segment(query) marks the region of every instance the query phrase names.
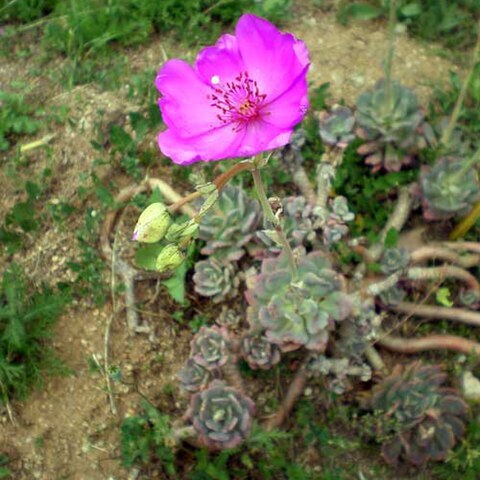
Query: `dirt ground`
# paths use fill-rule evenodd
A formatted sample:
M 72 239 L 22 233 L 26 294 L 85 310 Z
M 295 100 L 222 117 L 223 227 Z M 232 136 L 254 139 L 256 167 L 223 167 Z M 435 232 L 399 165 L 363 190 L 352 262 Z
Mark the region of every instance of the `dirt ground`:
M 95 356 L 102 362 L 106 326 L 112 313 L 111 302 L 100 310 L 82 299 L 76 303 L 56 326 L 54 346 L 61 358 L 73 372 L 71 376 L 48 379 L 43 389 L 32 393 L 26 403 L 13 403 L 16 425 L 12 425 L 6 413 L 1 416 L 0 450 L 11 452 L 18 470 L 15 478 L 19 480 L 133 480 L 137 472 L 124 470 L 119 463 L 119 424 L 124 417 L 139 411 L 140 398 L 132 386 L 115 385 L 116 414 L 112 413 L 101 374 L 92 371 L 87 360 Z M 138 109 L 122 91 L 102 92 L 97 86 L 88 84 L 63 93 L 47 75 L 34 76 L 30 73 L 36 64 L 35 54 L 30 59 L 7 62 L 0 66 L 0 88 L 6 87 L 13 78 L 27 78 L 37 95 L 47 105 L 68 105 L 75 122 L 57 127 L 55 132 L 43 131 L 38 134 L 55 133 L 49 156 L 35 150 L 27 155 L 28 168 L 19 169 L 18 175 L 8 175 L 3 162 L 0 171 L 0 211 L 7 212 L 19 198 L 19 188 L 27 175 L 36 178 L 48 163 L 55 172 L 48 188 L 51 203 L 63 199 L 86 209 L 90 200 L 79 201 L 75 193 L 82 181 L 82 175 L 90 172 L 97 155 L 89 142 L 95 134 L 100 109 L 104 111 L 103 120 Z M 311 57 L 310 82 L 315 86 L 330 81 L 332 97 L 352 104 L 361 90 L 374 83 L 381 75 L 386 42 L 385 24 L 355 22 L 346 28 L 338 24 L 333 13 L 300 6 L 286 28 L 307 43 Z M 165 310 L 166 299 L 161 296 L 148 309 L 153 314 L 143 316 L 152 329 L 150 334 L 138 334 L 128 331 L 124 313 L 121 307 L 113 320 L 109 339 L 111 364 L 118 365 L 127 383 L 136 383 L 144 395 L 169 411 L 180 410 L 182 400 L 165 392 L 169 385 L 176 387 L 175 374 L 188 353 L 189 331 L 178 326 Z M 22 264 L 34 281 L 56 282 L 73 278 L 66 264 L 68 258 L 75 257 L 75 231 L 84 219 L 82 215 L 70 217 L 66 226 L 49 225 L 35 241 L 31 241 L 28 250 L 12 257 Z M 428 98 L 432 83 L 447 79 L 449 70 L 457 67 L 434 53 L 436 48 L 419 44 L 400 33 L 397 41 L 395 73 L 404 83 L 415 88 L 422 99 Z M 158 68 L 165 58 L 181 54 L 171 43 L 156 38 L 146 47 L 129 53 L 131 69 L 141 71 L 144 67 Z M 101 176 L 116 181 L 119 188 L 125 185 L 124 177 L 106 167 Z M 154 283 L 148 283 L 140 294 L 145 298 L 153 295 Z M 126 223 L 117 235 L 128 237 L 133 225 Z M 168 170 L 150 172 L 169 180 Z M 4 257 L 0 262 L 0 271 L 10 259 Z M 154 144 L 156 131 L 147 139 Z M 191 59 L 194 51 L 182 55 Z M 161 478 L 152 473 L 150 478 Z M 107 282 L 111 274 L 106 271 Z

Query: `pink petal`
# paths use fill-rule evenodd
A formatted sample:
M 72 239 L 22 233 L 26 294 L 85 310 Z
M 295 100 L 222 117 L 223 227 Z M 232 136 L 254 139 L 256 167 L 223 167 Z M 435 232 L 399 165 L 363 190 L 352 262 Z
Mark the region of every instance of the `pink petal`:
M 236 35 L 239 49 L 244 63 L 251 78 L 257 81 L 260 92 L 267 95 L 267 102 L 289 88 L 292 83 L 309 63 L 308 53 L 304 43 L 298 40 L 290 33 L 282 33 L 271 23 L 252 14 L 246 14 L 241 17 L 236 28 Z
M 158 141 L 159 147 L 163 154 L 171 158 L 173 162 L 182 165 L 187 165 L 199 161 L 204 161 L 219 160 L 235 156 L 237 150 L 245 136 L 246 130 L 236 131 L 232 126 L 228 124 L 195 136 L 185 138 L 178 136 L 175 130 L 169 129 L 159 134 Z
M 259 119 L 255 121 L 251 121 L 246 128 L 246 133 L 241 144 L 238 148 L 235 156 L 252 156 L 262 152 L 268 150 L 282 146 L 288 143 L 290 139 L 292 131 L 283 129 Z
M 261 114 L 264 121 L 268 123 L 284 129 L 292 128 L 303 119 L 309 105 L 307 90 L 306 72 L 302 71 L 292 85 L 280 95 L 262 108 Z
M 224 84 L 233 80 L 241 72 L 245 70 L 238 48 L 237 41 L 233 35 L 225 34 L 219 38 L 215 46 L 204 48 L 198 55 L 195 64 L 195 68 L 199 76 L 205 84 L 215 86 Z
M 177 59 L 173 59 L 166 62 L 158 74 L 155 83 L 162 96 L 159 103 L 164 121 L 168 127 L 174 128 L 178 136 L 187 137 L 199 134 L 219 126 L 220 122 L 217 117 L 215 109 L 210 106 L 211 102 L 210 96 L 211 88 L 203 83 L 191 66 L 187 63 Z

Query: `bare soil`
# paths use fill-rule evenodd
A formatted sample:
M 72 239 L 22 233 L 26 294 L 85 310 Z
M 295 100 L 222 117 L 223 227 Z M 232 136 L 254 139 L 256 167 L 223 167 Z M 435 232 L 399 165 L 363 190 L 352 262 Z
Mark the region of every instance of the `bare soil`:
M 137 477 L 120 466 L 119 425 L 122 419 L 139 411 L 140 398 L 133 385 L 155 404 L 169 412 L 182 412 L 183 400 L 169 389 L 177 392 L 175 374 L 187 355 L 190 333 L 171 318 L 172 306 L 163 289 L 152 306 L 145 303 L 154 296 L 155 282 L 141 284 L 137 293 L 143 309 L 151 313 L 142 315 L 151 328 L 151 334 L 138 334 L 128 331 L 122 307 L 113 320 L 109 339 L 111 364 L 119 366 L 128 385 L 114 384 L 117 414 L 112 413 L 105 390 L 105 382 L 100 373 L 92 371 L 87 360 L 95 357 L 103 361 L 105 328 L 113 312 L 110 301 L 104 308 L 97 308 L 86 300 L 79 300 L 57 324 L 53 344 L 60 357 L 73 372 L 70 376 L 47 379 L 44 388 L 34 391 L 25 403 L 13 403 L 16 424 L 12 425 L 5 411 L 1 418 L 0 451 L 14 452 L 17 469 L 15 478 L 19 480 L 125 480 Z M 26 167 L 19 166 L 13 173 L 8 158 L 2 160 L 0 172 L 0 210 L 5 213 L 20 199 L 22 182 L 28 178 L 38 178 L 45 167 L 51 167 L 54 173 L 48 186 L 49 202 L 72 201 L 81 211 L 60 226 L 53 224 L 47 226 L 28 243 L 28 248 L 9 258 L 0 258 L 0 272 L 12 259 L 23 265 L 34 283 L 73 280 L 66 261 L 77 257 L 75 231 L 82 224 L 85 209 L 91 205 L 91 199 L 80 200 L 76 193 L 79 186 L 88 181 L 81 176 L 90 174 L 98 154 L 89 142 L 96 136 L 98 122 L 116 121 L 137 108 L 124 91 L 101 91 L 97 86 L 88 84 L 63 93 L 50 77 L 55 77 L 55 66 L 47 65 L 38 77 L 31 73 L 37 62 L 34 55 L 27 59 L 6 61 L 0 67 L 0 87 L 7 87 L 14 78 L 26 79 L 33 84 L 33 96 L 46 106 L 67 105 L 74 121 L 38 133 L 38 138 L 47 133 L 56 133 L 48 152 L 38 148 L 25 155 Z M 309 77 L 313 86 L 330 81 L 332 97 L 352 104 L 360 91 L 381 77 L 386 43 L 386 32 L 384 23 L 354 23 L 346 28 L 337 24 L 334 14 L 300 4 L 295 15 L 286 28 L 305 41 L 310 51 L 312 63 Z M 395 75 L 404 83 L 415 88 L 423 100 L 428 98 L 432 84 L 445 81 L 449 70 L 458 68 L 448 61 L 435 55 L 435 49 L 417 43 L 403 34 L 397 40 Z M 132 72 L 148 67 L 159 67 L 166 57 L 180 55 L 192 59 L 194 52 L 182 52 L 171 42 L 154 38 L 149 46 L 128 53 Z M 108 165 L 99 170 L 104 181 L 114 181 L 119 189 L 126 185 L 126 179 Z M 128 238 L 134 221 L 128 216 L 117 236 Z M 169 172 L 164 169 L 150 172 L 169 180 Z M 156 132 L 147 140 L 154 146 Z M 108 283 L 111 274 L 106 266 L 105 277 Z M 149 478 L 161 478 L 152 472 Z M 121 307 L 121 294 L 117 299 Z

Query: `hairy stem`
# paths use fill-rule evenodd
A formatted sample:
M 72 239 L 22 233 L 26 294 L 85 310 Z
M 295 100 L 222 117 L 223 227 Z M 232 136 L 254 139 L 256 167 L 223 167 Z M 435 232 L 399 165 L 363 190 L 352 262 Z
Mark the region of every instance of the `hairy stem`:
M 480 264 L 480 255 L 476 254 L 470 255 L 461 255 L 450 248 L 443 247 L 436 245 L 425 245 L 412 252 L 410 255 L 410 263 L 414 264 L 426 262 L 430 260 L 440 260 L 452 263 L 464 268 L 470 268 Z
M 373 369 L 377 371 L 386 372 L 387 370 L 382 358 L 374 346 L 369 346 L 365 349 L 364 353 L 368 361 L 373 368 Z
M 301 193 L 311 205 L 315 205 L 317 201 L 316 195 L 305 170 L 302 166 L 298 166 L 293 172 L 292 176 L 295 184 L 299 189 Z
M 467 355 L 471 354 L 480 355 L 480 343 L 460 337 L 451 335 L 433 335 L 417 338 L 405 338 L 388 335 L 383 334 L 376 343 L 381 346 L 389 350 L 400 353 L 411 354 L 434 350 L 446 350 L 463 353 Z
M 447 278 L 454 278 L 463 281 L 470 289 L 474 291 L 480 296 L 480 285 L 475 277 L 463 268 L 457 266 L 447 265 L 436 267 L 413 267 L 407 270 L 407 278 L 411 280 L 443 280 Z
M 383 292 L 392 288 L 397 284 L 401 277 L 401 272 L 397 272 L 378 282 L 373 283 L 367 286 L 366 290 L 367 294 L 372 296 L 376 296 Z
M 292 250 L 283 230 L 280 220 L 276 217 L 268 200 L 262 180 L 260 170 L 257 168 L 253 168 L 252 173 L 255 187 L 258 198 L 266 219 L 268 223 L 274 227 L 282 247 L 282 249 L 288 257 L 289 266 L 293 277 L 297 277 L 297 268 L 295 258 Z
M 389 108 L 393 108 L 391 104 L 392 100 L 392 68 L 394 51 L 395 37 L 396 13 L 396 0 L 390 0 L 389 10 L 388 31 L 388 45 L 386 58 L 385 63 L 385 82 L 387 98 L 387 104 Z
M 217 177 L 213 182 L 217 188 L 219 192 L 223 189 L 230 180 L 239 173 L 246 170 L 250 170 L 254 167 L 254 163 L 251 161 L 244 161 L 234 165 L 228 170 Z M 174 213 L 183 207 L 190 202 L 200 197 L 201 193 L 197 191 L 191 193 L 188 195 L 175 201 L 169 208 L 170 213 Z
M 432 243 L 433 246 L 438 246 L 451 249 L 457 251 L 463 252 L 467 251 L 470 252 L 474 252 L 480 255 L 480 242 L 466 241 L 456 241 L 452 242 L 444 242 Z
M 422 305 L 406 302 L 401 302 L 395 305 L 389 305 L 388 308 L 393 311 L 405 313 L 411 316 L 418 316 L 432 319 L 445 320 L 449 320 L 476 326 L 480 326 L 480 313 L 460 308 L 452 308 L 433 305 Z
M 412 198 L 408 187 L 400 188 L 399 196 L 395 208 L 383 229 L 380 235 L 380 240 L 369 249 L 370 257 L 375 261 L 379 259 L 384 250 L 384 243 L 388 233 L 392 228 L 398 231 L 402 229 L 406 222 L 410 213 L 412 204 Z
M 454 130 L 461 112 L 462 107 L 468 90 L 468 87 L 472 79 L 474 73 L 474 69 L 480 52 L 480 22 L 478 28 L 477 40 L 472 55 L 472 60 L 470 69 L 463 83 L 458 97 L 457 98 L 454 108 L 447 127 L 444 132 L 440 141 L 445 148 L 448 148 L 453 131 Z
M 393 228 L 398 231 L 402 229 L 406 222 L 410 213 L 412 204 L 412 199 L 408 187 L 400 188 L 399 194 L 395 208 L 381 232 L 379 241 L 371 246 L 368 251 L 363 253 L 364 258 L 369 258 L 371 262 L 376 262 L 381 256 L 384 250 L 384 242 L 389 231 Z M 354 278 L 357 280 L 361 280 L 365 274 L 366 270 L 366 263 L 363 262 L 357 266 L 354 272 Z

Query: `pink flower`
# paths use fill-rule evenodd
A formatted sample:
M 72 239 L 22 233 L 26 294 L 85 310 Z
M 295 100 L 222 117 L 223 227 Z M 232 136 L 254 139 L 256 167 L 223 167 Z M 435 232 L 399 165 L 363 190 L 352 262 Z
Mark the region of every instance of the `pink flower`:
M 159 103 L 163 119 L 169 129 L 159 134 L 158 141 L 161 151 L 177 164 L 186 165 L 196 162 L 250 156 L 285 145 L 289 142 L 294 126 L 301 121 L 308 107 L 307 86 L 306 76 L 309 64 L 308 52 L 304 43 L 289 33 L 281 33 L 273 24 L 252 14 L 245 14 L 240 19 L 236 27 L 235 35 L 226 34 L 220 37 L 216 45 L 205 48 L 198 55 L 193 67 L 181 60 L 175 59 L 167 61 L 158 74 L 155 83 L 162 96 Z

